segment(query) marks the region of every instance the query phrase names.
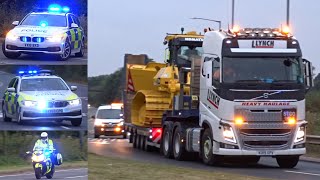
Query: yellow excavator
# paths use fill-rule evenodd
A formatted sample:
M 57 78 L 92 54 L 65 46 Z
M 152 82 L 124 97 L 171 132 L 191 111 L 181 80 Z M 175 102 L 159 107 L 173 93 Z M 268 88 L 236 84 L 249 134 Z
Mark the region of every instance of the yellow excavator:
M 124 109 L 125 129 L 130 135 L 130 140 L 133 144 L 133 146 L 147 150 L 153 147 L 160 147 L 162 132 L 162 120 L 168 110 L 197 108 L 199 87 L 194 87 L 190 86 L 190 81 L 199 81 L 199 74 L 202 49 L 203 35 L 193 32 L 183 33 L 183 28 L 181 34 L 167 34 L 164 40 L 164 44 L 167 45 L 165 63 L 148 62 L 148 58 L 144 55 L 125 55 L 125 66 L 126 76 L 124 94 L 123 92 Z M 192 65 L 194 70 L 190 71 Z

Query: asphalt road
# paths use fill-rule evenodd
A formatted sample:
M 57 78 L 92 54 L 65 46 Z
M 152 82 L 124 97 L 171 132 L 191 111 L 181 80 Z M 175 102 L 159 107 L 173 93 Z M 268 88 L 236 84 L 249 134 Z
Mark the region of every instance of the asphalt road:
M 87 180 L 88 178 L 88 169 L 86 168 L 77 168 L 79 169 L 74 169 L 56 170 L 53 178 L 54 179 L 72 179 L 83 180 Z M 34 180 L 35 178 L 35 177 L 34 173 L 30 172 L 26 173 L 16 174 L 4 175 L 0 175 L 0 180 Z M 43 179 L 46 179 L 46 177 L 43 177 Z
M 87 53 L 85 53 L 85 56 L 80 58 L 78 57 L 72 56 L 66 61 L 59 61 L 55 60 L 53 56 L 43 54 L 33 55 L 29 55 L 23 54 L 17 59 L 9 59 L 5 57 L 1 49 L 0 51 L 0 65 L 46 65 L 87 65 L 88 60 L 87 62 L 88 56 L 87 58 Z M 2 47 L 2 41 L 0 44 L 0 47 Z
M 173 165 L 181 167 L 185 167 L 204 170 L 213 171 L 232 173 L 250 176 L 265 178 L 279 179 L 302 180 L 320 180 L 320 164 L 302 161 L 299 162 L 295 169 L 280 169 L 277 164 L 275 159 L 269 158 L 262 158 L 257 165 L 244 166 L 238 165 L 209 166 L 207 166 L 199 161 L 178 161 L 171 159 L 167 159 L 163 157 L 157 152 L 145 152 L 141 150 L 135 149 L 129 144 L 127 139 L 117 139 L 110 137 L 105 137 L 100 139 L 89 138 L 88 143 L 88 151 L 99 155 L 111 157 L 116 157 L 133 160 L 152 163 Z
M 5 122 L 3 121 L 2 112 L 2 108 L 0 108 L 0 130 L 28 130 L 26 131 L 33 130 L 87 130 L 87 126 L 88 96 L 88 87 L 89 86 L 80 84 L 66 82 L 69 86 L 73 85 L 78 87 L 77 91 L 74 92 L 82 99 L 83 118 L 81 126 L 77 127 L 72 126 L 70 122 L 71 121 L 63 121 L 62 123 L 50 122 L 38 123 L 40 122 L 27 122 L 26 124 L 22 125 L 18 125 L 17 123 L 13 122 Z M 0 105 L 2 102 L 2 97 L 6 89 L 9 82 L 15 75 L 0 71 Z

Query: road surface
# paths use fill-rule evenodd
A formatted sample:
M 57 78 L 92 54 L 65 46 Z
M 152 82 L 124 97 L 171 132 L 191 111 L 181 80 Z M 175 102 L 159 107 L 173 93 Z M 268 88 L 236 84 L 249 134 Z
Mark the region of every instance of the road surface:
M 13 122 L 4 122 L 3 120 L 2 113 L 2 109 L 0 106 L 0 130 L 25 130 L 29 131 L 34 130 L 86 130 L 87 128 L 87 121 L 88 93 L 88 87 L 89 86 L 80 84 L 66 82 L 70 86 L 77 86 L 77 91 L 74 92 L 82 99 L 83 118 L 81 126 L 77 127 L 73 127 L 70 122 L 71 121 L 63 121 L 62 124 L 57 123 L 53 122 L 38 123 L 29 122 L 24 125 L 18 125 L 17 123 Z M 2 97 L 10 81 L 16 75 L 0 71 L 0 104 L 2 104 Z
M 55 60 L 53 56 L 43 54 L 35 55 L 27 55 L 23 54 L 17 59 L 10 59 L 6 58 L 1 49 L 0 54 L 0 65 L 46 65 L 87 65 L 88 60 L 87 62 L 88 56 L 87 58 L 87 53 L 85 53 L 85 56 L 80 58 L 80 57 L 71 56 L 67 61 L 59 61 Z M 2 42 L 0 42 L 0 47 L 2 47 Z
M 72 179 L 83 180 L 87 180 L 88 178 L 88 169 L 86 168 L 79 168 L 75 169 L 72 169 L 56 170 L 54 175 L 53 178 L 54 179 Z M 35 178 L 35 176 L 33 172 L 27 172 L 29 173 L 24 173 L 5 175 L 0 175 L 0 180 L 34 180 Z M 46 179 L 46 177 L 41 178 L 44 179 Z
M 167 159 L 163 157 L 157 152 L 145 152 L 141 150 L 135 149 L 129 144 L 127 139 L 117 139 L 110 137 L 105 137 L 100 139 L 89 138 L 88 143 L 88 150 L 93 153 L 104 156 L 113 157 L 117 157 L 127 159 L 152 163 L 158 163 L 178 166 L 211 171 L 215 171 L 239 174 L 264 178 L 296 180 L 320 180 L 320 164 L 302 161 L 293 169 L 280 169 L 277 164 L 275 159 L 269 158 L 263 158 L 260 160 L 258 165 L 243 166 L 237 165 L 226 165 L 217 167 L 209 166 L 204 165 L 201 161 L 178 161 L 171 159 Z

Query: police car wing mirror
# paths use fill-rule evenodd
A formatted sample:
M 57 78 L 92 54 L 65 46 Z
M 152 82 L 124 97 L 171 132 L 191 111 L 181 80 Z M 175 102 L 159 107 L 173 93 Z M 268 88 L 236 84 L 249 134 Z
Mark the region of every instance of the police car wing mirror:
M 19 25 L 19 21 L 15 21 L 11 24 L 16 26 Z
M 13 93 L 11 92 L 15 92 L 15 88 L 11 87 L 6 89 L 8 90 L 6 91 Z
M 77 90 L 77 86 L 71 86 L 71 91 L 76 91 Z
M 79 26 L 77 24 L 73 23 L 71 24 L 71 28 L 78 28 Z

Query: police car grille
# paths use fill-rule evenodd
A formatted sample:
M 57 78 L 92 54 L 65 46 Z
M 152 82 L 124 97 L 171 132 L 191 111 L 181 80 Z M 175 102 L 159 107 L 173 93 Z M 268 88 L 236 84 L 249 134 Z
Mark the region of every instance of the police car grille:
M 21 36 L 20 39 L 22 42 L 32 42 L 39 43 L 44 42 L 45 38 L 43 37 L 35 37 Z
M 69 104 L 68 103 L 67 101 L 50 101 L 52 102 L 48 102 L 48 107 L 50 108 L 54 108 L 65 107 Z

